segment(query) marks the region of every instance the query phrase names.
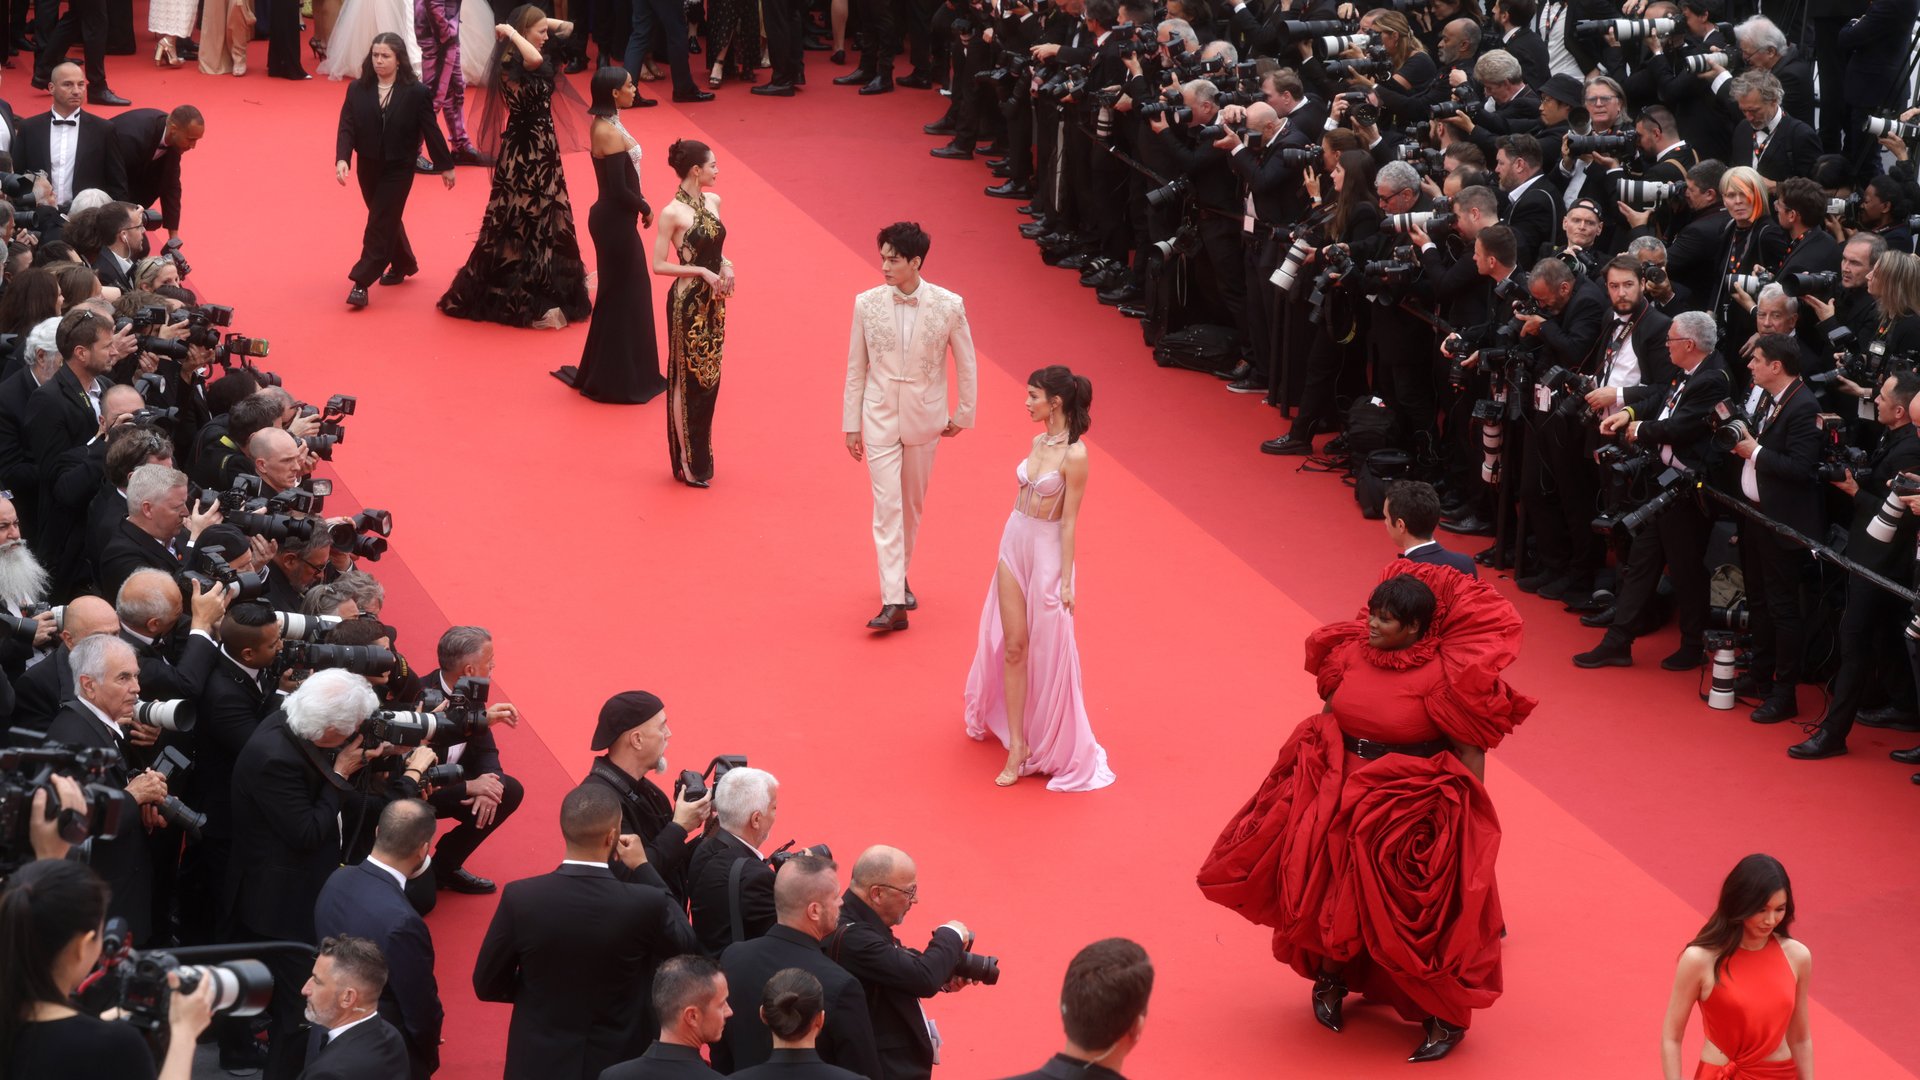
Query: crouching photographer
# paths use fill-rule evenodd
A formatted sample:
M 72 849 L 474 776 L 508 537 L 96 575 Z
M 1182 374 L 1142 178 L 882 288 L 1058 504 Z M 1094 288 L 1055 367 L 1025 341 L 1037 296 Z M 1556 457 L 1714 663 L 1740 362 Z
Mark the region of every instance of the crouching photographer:
M 196 1039 L 211 1021 L 216 980 L 202 979 L 192 993 L 169 994 L 167 1050 L 158 1070 L 141 1030 L 132 1024 L 108 1021 L 80 1012 L 69 1003 L 101 959 L 110 889 L 86 865 L 62 860 L 42 860 L 15 873 L 0 896 L 0 1015 L 0 1058 L 6 1077 L 63 1077 L 72 1080 L 190 1080 Z M 177 976 L 169 976 L 170 985 L 178 986 Z
M 1632 666 L 1632 640 L 1652 628 L 1644 624 L 1664 568 L 1673 584 L 1682 646 L 1661 663 L 1667 670 L 1687 670 L 1700 665 L 1709 604 L 1705 556 L 1710 524 L 1692 489 L 1691 476 L 1704 475 L 1710 463 L 1713 411 L 1731 395 L 1731 377 L 1716 349 L 1719 331 L 1710 314 L 1690 311 L 1673 318 L 1664 341 L 1675 372 L 1667 384 L 1647 383 L 1626 388 L 1599 387 L 1587 396 L 1593 408 L 1619 408 L 1600 423 L 1601 435 L 1621 437 L 1631 460 L 1644 462 L 1632 471 L 1658 489 L 1648 499 L 1614 520 L 1631 538 L 1609 627 L 1598 647 L 1572 658 L 1580 667 Z
M 1911 475 L 1920 471 L 1920 437 L 1916 437 L 1910 406 L 1920 387 L 1920 373 L 1903 369 L 1885 379 L 1875 400 L 1878 424 L 1884 429 L 1863 464 L 1830 483 L 1852 501 L 1852 523 L 1845 551 L 1848 559 L 1897 582 L 1911 580 L 1914 562 L 1916 525 L 1900 496 L 1920 493 L 1920 482 Z M 1790 757 L 1807 761 L 1846 754 L 1846 740 L 1876 680 L 1885 684 L 1886 716 L 1911 721 L 1915 711 L 1913 679 L 1903 660 L 1898 629 L 1909 615 L 1900 598 L 1858 575 L 1850 576 L 1839 628 L 1840 665 L 1825 716 L 1810 738 L 1788 748 Z
M 862 984 L 881 1062 L 888 1080 L 928 1080 L 939 1057 L 940 1040 L 935 1022 L 925 1014 L 920 1001 L 971 982 L 998 982 L 997 960 L 970 954 L 974 934 L 962 923 L 953 920 L 936 928 L 923 952 L 901 945 L 892 928 L 901 925 L 919 899 L 915 864 L 902 850 L 876 845 L 864 851 L 854 865 L 850 887 L 844 893 L 839 929 L 822 943 L 822 950 Z

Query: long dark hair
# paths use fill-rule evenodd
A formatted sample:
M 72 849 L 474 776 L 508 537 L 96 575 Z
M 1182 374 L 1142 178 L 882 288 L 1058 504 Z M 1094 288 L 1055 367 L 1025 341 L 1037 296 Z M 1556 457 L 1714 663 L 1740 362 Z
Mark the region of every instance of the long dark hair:
M 110 897 L 107 885 L 86 865 L 64 860 L 39 860 L 16 871 L 0 896 L 0 954 L 8 959 L 0 973 L 0 1077 L 4 1077 L 18 1035 L 35 1003 L 65 1004 L 66 996 L 54 980 L 54 960 L 78 935 L 101 931 Z
M 372 46 L 386 44 L 396 56 L 395 86 L 407 85 L 418 81 L 412 66 L 405 40 L 395 32 L 383 32 L 376 35 L 370 44 L 357 81 L 361 86 L 372 87 L 378 84 L 372 58 Z
M 1348 227 L 1354 222 L 1360 205 L 1371 205 L 1375 202 L 1374 181 L 1376 162 L 1369 152 L 1357 149 L 1342 152 L 1337 160 L 1345 182 L 1334 198 L 1335 210 L 1332 225 L 1332 240 L 1345 241 Z
M 1785 914 L 1772 933 L 1780 938 L 1791 938 L 1790 928 L 1795 916 L 1795 906 L 1790 879 L 1783 865 L 1774 857 L 1764 854 L 1752 854 L 1742 859 L 1727 876 L 1722 885 L 1715 911 L 1688 946 L 1706 948 L 1715 952 L 1714 967 L 1716 974 L 1739 947 L 1744 935 L 1744 921 L 1765 909 L 1774 893 L 1784 891 L 1786 895 Z
M 59 315 L 62 303 L 62 293 L 57 277 L 51 269 L 44 267 L 32 267 L 16 275 L 0 295 L 0 332 L 25 334 L 41 321 Z
M 1087 377 L 1075 374 L 1065 365 L 1051 365 L 1033 372 L 1027 381 L 1028 385 L 1039 389 L 1049 398 L 1058 398 L 1066 414 L 1070 443 L 1079 441 L 1090 428 L 1091 383 Z
M 524 60 L 517 43 L 509 40 L 498 42 L 496 46 L 495 61 L 493 66 L 495 73 L 525 72 Z M 504 22 L 524 37 L 532 23 L 546 18 L 546 12 L 536 4 L 526 3 L 517 6 L 510 11 Z
M 589 114 L 600 118 L 610 118 L 617 115 L 618 107 L 614 100 L 614 95 L 632 76 L 623 67 L 612 65 L 596 69 L 590 81 L 590 97 Z

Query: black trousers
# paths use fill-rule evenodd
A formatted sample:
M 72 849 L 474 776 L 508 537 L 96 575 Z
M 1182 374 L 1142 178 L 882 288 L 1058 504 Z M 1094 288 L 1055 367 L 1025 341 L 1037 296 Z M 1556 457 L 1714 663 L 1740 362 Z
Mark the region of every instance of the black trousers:
M 1270 284 L 1270 276 L 1285 255 L 1286 244 L 1269 233 L 1241 232 L 1245 324 L 1248 348 L 1246 356 L 1253 368 L 1255 378 L 1269 386 L 1269 400 L 1272 396 L 1274 366 L 1273 359 L 1278 331 L 1277 290 Z
M 376 171 L 362 170 L 357 177 L 368 212 L 359 259 L 350 270 L 349 277 L 356 286 L 363 288 L 373 285 L 389 268 L 403 274 L 417 273 L 419 268 L 404 227 L 403 215 L 415 177 L 413 162 L 392 163 Z
M 1031 184 L 1034 178 L 1035 115 L 1031 99 L 1025 89 L 1021 88 L 1015 91 L 1004 107 L 1007 120 L 1007 134 L 1006 145 L 1010 167 L 1010 180 L 1016 184 Z
M 1310 439 L 1316 430 L 1333 428 L 1339 424 L 1338 395 L 1342 387 L 1364 382 L 1366 335 L 1355 325 L 1349 340 L 1336 340 L 1335 333 L 1344 333 L 1351 316 L 1341 312 L 1348 302 L 1344 297 L 1328 297 L 1326 304 L 1327 313 L 1322 324 L 1307 323 L 1311 330 L 1299 406 L 1290 431 L 1300 439 Z M 1314 282 L 1310 279 L 1298 283 L 1298 289 L 1310 293 Z
M 1368 310 L 1370 320 L 1368 337 L 1376 391 L 1395 411 L 1401 431 L 1410 438 L 1417 463 L 1437 462 L 1438 453 L 1436 429 L 1437 401 L 1432 368 L 1435 345 L 1431 328 L 1419 319 L 1395 306 L 1372 304 Z
M 1081 236 L 1094 242 L 1095 254 L 1121 262 L 1127 259 L 1131 233 L 1126 203 L 1130 170 L 1111 153 L 1102 139 L 1082 139 L 1088 157 L 1085 178 L 1085 213 L 1082 218 Z M 1233 284 L 1237 292 L 1238 278 L 1236 258 Z M 1206 230 L 1203 225 L 1202 235 L 1205 240 Z
M 434 852 L 434 871 L 442 874 L 459 870 L 486 837 L 496 830 L 517 810 L 524 798 L 524 788 L 518 780 L 503 773 L 499 776 L 503 789 L 502 799 L 492 824 L 484 832 L 475 825 L 472 808 L 461 804 L 465 793 L 460 789 L 446 789 L 435 791 L 428 800 L 435 810 L 437 819 L 455 819 L 460 823 L 441 838 Z
M 1529 401 L 1526 414 L 1529 431 L 1523 450 L 1520 498 L 1527 515 L 1528 527 L 1537 542 L 1541 569 L 1574 578 L 1576 585 L 1590 585 L 1602 548 L 1596 542 L 1590 525 L 1597 509 L 1597 482 L 1594 463 L 1584 457 L 1585 435 L 1582 423 L 1557 413 L 1534 410 Z
M 301 991 L 312 972 L 313 960 L 300 954 L 286 951 L 269 951 L 258 957 L 273 977 L 272 995 L 267 1009 L 269 1042 L 269 1053 L 262 1080 L 296 1080 L 305 1069 L 307 1042 L 302 1030 L 305 1003 Z M 238 942 L 278 940 L 276 936 L 238 926 L 234 940 Z
M 1036 169 L 1034 205 L 1044 216 L 1054 219 L 1061 229 L 1070 231 L 1073 223 L 1068 216 L 1072 206 L 1063 155 L 1065 138 L 1064 114 L 1056 102 L 1049 101 L 1032 102 Z
M 1809 564 L 1807 553 L 1800 548 L 1785 549 L 1770 531 L 1742 516 L 1738 527 L 1739 547 L 1754 646 L 1751 670 L 1758 679 L 1772 678 L 1777 692 L 1788 693 L 1801 680 L 1805 640 L 1802 593 Z
M 78 38 L 83 45 L 85 71 L 91 93 L 106 88 L 105 54 L 107 30 L 106 0 L 68 0 L 65 10 L 45 33 L 37 59 L 35 77 L 44 80 L 50 77 L 51 69 L 66 58 L 67 51 Z M 54 8 L 53 0 L 38 0 L 47 5 L 41 26 L 45 28 Z
M 299 78 L 305 74 L 300 58 L 301 46 L 300 0 L 270 0 L 271 26 L 268 54 L 268 75 L 286 78 Z
M 893 60 L 903 51 L 903 40 L 913 73 L 931 73 L 931 32 L 935 13 L 918 0 L 869 0 L 861 5 L 864 25 L 860 40 L 863 68 L 878 74 L 890 74 Z
M 1846 601 L 1839 628 L 1841 666 L 1833 682 L 1832 696 L 1821 726 L 1844 740 L 1853 728 L 1858 711 L 1869 702 L 1878 681 L 1885 684 L 1888 705 L 1911 713 L 1916 695 L 1910 671 L 1898 662 L 1905 650 L 1903 628 L 1908 610 L 1895 596 L 1855 576 L 1849 580 Z
M 633 5 L 644 5 L 651 13 L 655 40 L 648 43 L 651 47 L 664 38 L 674 94 L 682 96 L 690 96 L 698 91 L 690 69 L 690 34 L 687 22 L 685 5 L 679 0 L 632 0 Z M 621 52 L 617 51 L 610 55 L 618 56 Z M 647 58 L 643 56 L 638 59 L 643 62 Z
M 1236 355 L 1244 360 L 1250 352 L 1246 306 L 1247 286 L 1245 262 L 1246 252 L 1239 220 L 1203 209 L 1199 214 L 1198 225 L 1203 257 L 1208 265 L 1216 296 L 1236 333 Z M 1129 174 L 1133 171 L 1114 163 Z M 1124 207 L 1115 206 L 1123 215 Z
M 1615 618 L 1606 636 L 1616 642 L 1627 643 L 1654 628 L 1644 625 L 1648 606 L 1654 598 L 1663 569 L 1673 585 L 1675 604 L 1683 647 L 1702 648 L 1709 603 L 1709 578 L 1705 563 L 1711 524 L 1692 497 L 1684 496 L 1668 506 L 1652 524 L 1631 541 L 1615 603 Z
M 772 76 L 771 83 L 778 85 L 797 85 L 803 74 L 803 49 L 802 10 L 805 0 L 763 0 L 762 11 Z

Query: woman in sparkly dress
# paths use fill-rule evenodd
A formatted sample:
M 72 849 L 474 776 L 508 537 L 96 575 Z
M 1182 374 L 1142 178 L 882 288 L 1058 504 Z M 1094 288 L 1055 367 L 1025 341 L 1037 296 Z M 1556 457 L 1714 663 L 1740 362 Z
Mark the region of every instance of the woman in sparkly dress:
M 733 266 L 722 254 L 726 230 L 718 215 L 721 197 L 707 190 L 717 181 L 717 163 L 709 146 L 692 140 L 678 140 L 668 150 L 668 163 L 681 181 L 671 203 L 660 212 L 653 261 L 654 274 L 674 278 L 667 304 L 669 355 L 667 416 L 670 462 L 675 478 L 692 487 L 708 488 L 713 474 L 711 427 L 720 382 L 727 299 L 733 295 L 735 284 Z

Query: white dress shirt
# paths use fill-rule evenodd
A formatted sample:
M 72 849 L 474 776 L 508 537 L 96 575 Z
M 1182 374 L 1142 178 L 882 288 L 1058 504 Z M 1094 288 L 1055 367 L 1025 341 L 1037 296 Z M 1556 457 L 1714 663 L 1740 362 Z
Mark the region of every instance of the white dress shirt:
M 111 719 L 101 710 L 88 700 L 83 697 L 75 698 L 87 711 L 98 720 L 101 726 L 111 735 L 115 746 L 123 746 L 125 742 L 125 736 L 120 726 Z
M 329 1044 L 350 1029 L 374 1018 L 378 1015 L 377 1011 L 334 1028 L 328 1029 L 325 1040 Z
M 1534 29 L 1546 43 L 1551 74 L 1564 74 L 1583 79 L 1585 74 L 1566 46 L 1567 29 L 1566 20 L 1571 18 L 1570 5 L 1559 0 L 1547 0 L 1539 5 L 1534 20 Z
M 77 110 L 70 116 L 63 117 L 56 109 L 51 111 L 52 121 L 50 126 L 49 145 L 51 165 L 50 182 L 54 190 L 56 204 L 64 206 L 73 198 L 73 182 L 78 139 L 78 119 L 82 110 Z
M 405 874 L 393 867 L 382 862 L 375 855 L 369 855 L 365 861 L 370 865 L 383 871 L 395 880 L 396 884 L 404 891 L 406 887 L 407 879 Z
M 1622 336 L 1618 346 L 1610 354 L 1602 385 L 1623 389 L 1639 385 L 1642 380 L 1642 373 L 1631 336 L 1631 316 L 1624 323 L 1616 311 L 1609 333 Z M 1616 402 L 1607 409 L 1607 415 L 1618 411 L 1622 406 Z

